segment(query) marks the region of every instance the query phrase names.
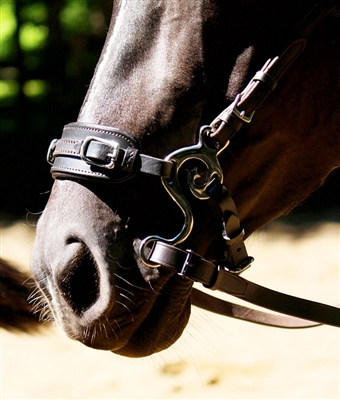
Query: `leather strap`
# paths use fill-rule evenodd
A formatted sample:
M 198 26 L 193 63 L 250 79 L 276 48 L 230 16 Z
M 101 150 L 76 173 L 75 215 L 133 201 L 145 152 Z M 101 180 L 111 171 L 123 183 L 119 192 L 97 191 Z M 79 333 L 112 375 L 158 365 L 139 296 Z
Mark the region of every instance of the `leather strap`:
M 150 261 L 159 264 L 183 277 L 202 283 L 206 287 L 213 290 L 218 290 L 259 306 L 297 318 L 333 326 L 340 327 L 340 312 L 339 308 L 281 293 L 261 286 L 247 280 L 205 259 L 199 255 L 189 250 L 185 251 L 165 243 L 156 241 L 149 257 Z M 215 298 L 207 300 L 209 295 L 199 297 L 194 292 L 193 303 L 201 307 L 203 301 L 205 309 L 227 315 L 237 313 L 238 317 L 248 313 L 250 321 L 265 324 L 290 328 L 316 326 L 310 323 L 304 324 L 300 321 L 284 320 L 276 320 L 262 313 L 257 316 L 255 310 L 240 309 L 221 300 Z
M 96 179 L 114 182 L 120 182 L 129 178 L 138 172 L 142 172 L 161 177 L 168 178 L 171 176 L 173 166 L 172 162 L 139 153 L 138 143 L 134 137 L 127 132 L 116 128 L 76 122 L 69 124 L 64 127 L 62 138 L 52 142 L 47 155 L 48 160 L 52 165 L 51 171 L 53 178 L 65 177 L 70 178 L 75 177 L 85 179 Z
M 272 327 L 295 329 L 314 327 L 319 326 L 320 324 L 302 319 L 281 315 L 271 314 L 256 310 L 217 298 L 203 292 L 195 288 L 192 289 L 191 298 L 192 304 L 207 311 L 215 313 L 244 321 Z
M 220 183 L 218 179 L 213 179 L 207 186 L 206 193 L 210 196 L 209 205 L 215 209 L 215 212 L 221 211 L 221 220 L 222 224 L 221 228 L 222 236 L 225 245 L 223 257 L 219 258 L 218 264 L 223 265 L 234 272 L 239 273 L 250 267 L 250 264 L 254 261 L 253 257 L 248 256 L 247 250 L 244 241 L 244 230 L 238 215 L 236 204 L 227 189 Z
M 291 38 L 288 41 L 288 45 L 280 55 L 267 61 L 264 65 L 261 70 L 257 72 L 246 87 L 235 99 L 233 103 L 224 110 L 220 114 L 211 124 L 213 130 L 211 137 L 217 142 L 219 147 L 223 149 L 227 146 L 234 134 L 240 130 L 244 123 L 250 123 L 256 111 L 268 96 L 275 88 L 279 80 L 286 71 L 304 50 L 306 43 L 306 39 L 309 34 L 325 16 L 339 7 L 339 1 L 333 0 L 325 0 L 316 3 L 300 22 Z

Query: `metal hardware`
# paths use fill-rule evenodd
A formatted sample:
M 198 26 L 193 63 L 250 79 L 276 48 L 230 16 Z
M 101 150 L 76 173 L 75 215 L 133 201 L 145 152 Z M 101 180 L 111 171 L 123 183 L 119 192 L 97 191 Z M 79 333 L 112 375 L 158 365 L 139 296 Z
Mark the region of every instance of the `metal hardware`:
M 238 94 L 235 99 L 233 103 L 230 105 L 231 109 L 231 112 L 235 115 L 241 120 L 245 123 L 249 124 L 252 120 L 254 116 L 255 112 L 255 110 L 248 115 L 247 114 L 246 116 L 244 111 L 240 111 L 237 107 L 238 104 L 240 99 L 241 99 L 241 94 Z
M 56 148 L 56 145 L 58 141 L 58 139 L 53 139 L 50 144 L 48 149 L 46 158 L 47 162 L 51 165 L 53 165 L 54 159 L 55 158 L 53 154 Z
M 238 234 L 230 238 L 225 230 L 222 233 L 223 238 L 225 241 L 226 248 L 225 255 L 225 259 L 218 262 L 230 272 L 233 273 L 239 274 L 243 272 L 251 266 L 251 264 L 254 260 L 252 257 L 248 256 L 246 247 L 244 241 L 244 233 L 243 228 Z
M 176 274 L 183 277 L 187 276 L 186 275 L 186 273 L 189 267 L 193 265 L 191 262 L 194 255 L 200 258 L 200 256 L 192 251 L 193 250 L 186 250 L 187 254 L 186 258 L 181 268 L 181 270 Z
M 80 158 L 88 164 L 107 169 L 114 169 L 116 160 L 117 160 L 119 149 L 119 145 L 117 142 L 108 140 L 93 136 L 87 136 L 81 145 L 80 152 Z M 86 156 L 87 151 L 91 142 L 97 142 L 102 143 L 111 147 L 112 151 L 113 152 L 107 153 L 107 157 L 111 160 L 107 163 L 99 163 L 92 160 Z
M 206 166 L 205 181 L 197 184 L 198 178 L 202 178 L 196 169 L 193 171 L 188 171 L 188 185 L 192 194 L 199 199 L 205 200 L 211 197 L 206 193 L 206 189 L 212 179 L 217 178 L 222 184 L 223 178 L 223 173 L 217 158 L 218 152 L 217 148 L 212 148 L 207 145 L 206 141 L 208 134 L 211 130 L 211 126 L 203 126 L 200 131 L 198 144 L 177 150 L 167 156 L 164 161 L 173 161 L 175 171 L 172 179 L 161 178 L 163 185 L 171 197 L 183 212 L 184 217 L 184 221 L 182 229 L 173 239 L 167 239 L 156 236 L 150 236 L 144 239 L 140 245 L 139 254 L 141 259 L 146 266 L 153 267 L 158 267 L 159 265 L 150 262 L 145 254 L 145 247 L 151 242 L 159 240 L 174 246 L 183 242 L 190 235 L 194 223 L 192 210 L 188 201 L 183 194 L 178 178 L 179 172 L 184 163 L 190 160 L 196 160 L 202 163 Z
M 233 274 L 239 275 L 251 267 L 252 262 L 253 264 L 254 258 L 250 256 L 248 256 L 244 261 L 237 265 L 236 269 L 235 269 L 230 268 L 229 262 L 228 264 L 227 262 L 225 266 L 223 262 L 224 261 L 220 262 L 221 267 L 222 267 L 227 271 Z
M 223 180 L 223 173 L 217 158 L 218 150 L 210 147 L 206 144 L 205 140 L 211 130 L 211 126 L 203 126 L 200 130 L 199 141 L 197 145 L 182 148 L 168 155 L 165 160 L 174 162 L 175 166 L 175 172 L 172 180 L 162 178 L 162 183 L 170 195 L 177 203 L 183 194 L 178 179 L 178 174 L 180 169 L 187 160 L 197 160 L 202 162 L 206 168 L 205 182 L 198 184 L 197 181 L 201 176 L 197 171 L 197 169 L 189 172 L 189 188 L 192 194 L 199 199 L 204 200 L 210 197 L 206 192 L 206 188 L 213 178 L 217 178 L 222 184 Z

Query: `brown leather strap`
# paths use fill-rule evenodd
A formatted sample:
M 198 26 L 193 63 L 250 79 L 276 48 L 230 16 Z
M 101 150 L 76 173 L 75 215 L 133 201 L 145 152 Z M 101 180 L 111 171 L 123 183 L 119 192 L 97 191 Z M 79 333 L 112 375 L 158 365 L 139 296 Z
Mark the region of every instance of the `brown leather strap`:
M 195 288 L 193 288 L 191 298 L 192 304 L 198 307 L 211 312 L 252 323 L 273 327 L 294 329 L 315 327 L 320 325 L 320 324 L 302 319 L 286 316 L 267 313 L 236 304 L 214 297 Z
M 203 284 L 207 288 L 220 291 L 234 296 L 251 303 L 277 312 L 289 315 L 293 317 L 310 321 L 314 321 L 319 324 L 325 324 L 337 327 L 340 327 L 340 310 L 339 308 L 281 293 L 261 286 L 247 280 L 234 273 L 222 268 L 210 261 L 191 251 L 185 251 L 163 242 L 158 241 L 154 245 L 149 258 L 154 264 L 159 264 L 168 269 L 178 273 L 181 276 Z M 209 300 L 212 307 L 208 309 L 213 312 L 216 304 L 217 308 L 220 312 L 224 308 L 230 309 L 229 305 L 222 306 L 220 302 L 215 300 Z M 293 321 L 289 321 L 286 327 L 302 327 L 300 323 L 295 326 Z M 262 324 L 266 324 L 266 317 L 262 315 L 259 318 Z M 268 325 L 273 325 L 271 318 L 270 316 Z M 280 325 L 274 324 L 278 326 L 282 326 L 283 321 Z

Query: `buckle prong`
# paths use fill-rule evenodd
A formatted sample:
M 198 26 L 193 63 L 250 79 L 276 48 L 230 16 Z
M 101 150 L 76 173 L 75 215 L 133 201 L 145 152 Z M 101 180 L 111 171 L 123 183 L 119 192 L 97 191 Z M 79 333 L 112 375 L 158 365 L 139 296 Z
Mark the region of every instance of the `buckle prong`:
M 241 94 L 238 94 L 235 99 L 231 106 L 232 106 L 232 108 L 231 112 L 237 116 L 235 117 L 237 117 L 245 123 L 249 124 L 252 120 L 254 116 L 255 112 L 255 110 L 248 115 L 245 115 L 245 111 L 244 110 L 240 111 L 237 107 L 238 104 L 240 99 L 241 99 Z
M 110 169 L 114 169 L 116 160 L 117 160 L 119 149 L 119 144 L 114 141 L 108 140 L 93 136 L 87 136 L 84 140 L 81 145 L 80 152 L 80 158 L 89 165 L 93 165 L 101 168 Z M 100 163 L 96 162 L 89 158 L 86 154 L 91 142 L 98 142 L 110 146 L 112 150 L 112 152 L 107 153 L 107 157 L 111 160 L 107 163 Z

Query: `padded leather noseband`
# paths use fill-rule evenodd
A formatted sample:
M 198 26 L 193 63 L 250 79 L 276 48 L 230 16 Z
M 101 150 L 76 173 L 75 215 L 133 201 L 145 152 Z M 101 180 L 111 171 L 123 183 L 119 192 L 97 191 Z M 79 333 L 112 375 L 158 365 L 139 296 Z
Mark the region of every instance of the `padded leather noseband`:
M 48 162 L 52 164 L 51 171 L 53 178 L 68 178 L 81 177 L 82 179 L 106 181 L 113 183 L 121 182 L 130 178 L 138 172 L 142 172 L 161 177 L 170 178 L 174 163 L 140 153 L 137 140 L 129 133 L 123 130 L 112 127 L 105 127 L 97 125 L 76 122 L 69 124 L 64 127 L 63 134 L 61 139 L 52 141 L 47 156 Z

